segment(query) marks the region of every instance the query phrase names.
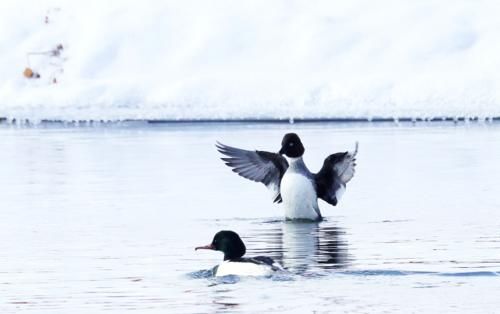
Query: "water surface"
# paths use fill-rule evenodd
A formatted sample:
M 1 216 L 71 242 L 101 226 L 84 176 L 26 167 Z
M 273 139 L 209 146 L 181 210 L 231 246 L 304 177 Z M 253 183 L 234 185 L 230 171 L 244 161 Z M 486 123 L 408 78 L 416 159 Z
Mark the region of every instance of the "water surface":
M 495 313 L 500 305 L 500 201 L 498 185 L 500 174 L 500 128 L 498 124 L 422 124 L 418 125 L 317 123 L 290 125 L 201 124 L 172 125 L 123 124 L 83 127 L 48 125 L 30 128 L 0 125 L 0 312 L 5 313 L 31 312 L 35 313 L 102 312 L 176 313 L 335 312 L 364 313 L 402 312 L 444 312 Z M 273 204 L 264 186 L 239 178 L 220 161 L 214 146 L 215 140 L 244 148 L 277 151 L 283 134 L 292 130 L 298 132 L 306 147 L 305 163 L 316 172 L 327 154 L 352 148 L 356 139 L 360 144 L 357 172 L 338 207 L 320 204 L 325 221 L 318 223 L 290 223 L 283 220 L 281 207 Z M 205 251 L 195 252 L 193 247 L 209 243 L 215 232 L 222 229 L 232 229 L 241 235 L 247 246 L 248 255 L 268 255 L 281 262 L 288 272 L 269 278 L 211 278 L 208 270 L 223 259 L 220 253 Z

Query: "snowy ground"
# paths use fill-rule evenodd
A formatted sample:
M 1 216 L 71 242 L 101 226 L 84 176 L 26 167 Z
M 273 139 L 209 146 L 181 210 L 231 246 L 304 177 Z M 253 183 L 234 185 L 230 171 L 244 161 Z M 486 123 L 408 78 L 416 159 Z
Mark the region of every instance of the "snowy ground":
M 78 120 L 163 119 L 198 119 L 386 117 L 483 117 L 500 116 L 500 45 L 498 39 L 500 3 L 492 0 L 464 1 L 366 1 L 318 1 L 313 5 L 308 1 L 255 1 L 248 3 L 229 1 L 25 1 L 3 0 L 0 6 L 0 117 L 14 118 Z M 28 63 L 26 53 L 49 51 L 59 44 L 65 47 L 59 57 L 32 55 L 28 64 L 42 76 L 37 80 L 24 79 L 22 73 Z

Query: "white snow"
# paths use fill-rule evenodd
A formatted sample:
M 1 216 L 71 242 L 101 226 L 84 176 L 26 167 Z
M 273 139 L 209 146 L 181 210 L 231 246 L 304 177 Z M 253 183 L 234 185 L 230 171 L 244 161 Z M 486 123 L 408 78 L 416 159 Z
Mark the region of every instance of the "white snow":
M 222 1 L 27 1 L 4 0 L 0 2 L 0 117 L 14 118 L 78 120 L 95 119 L 109 120 L 132 119 L 187 119 L 409 117 L 426 118 L 446 116 L 485 117 L 500 116 L 500 43 L 498 39 L 500 2 L 492 0 L 460 1 L 445 0 L 399 1 L 382 0 L 322 1 L 256 1 L 246 2 Z M 60 58 L 38 56 L 30 58 L 31 67 L 43 76 L 38 80 L 28 80 L 21 74 L 27 65 L 26 53 L 53 49 L 58 44 L 63 44 L 64 50 Z M 50 83 L 54 75 L 58 84 Z M 49 24 L 43 23 L 48 14 Z

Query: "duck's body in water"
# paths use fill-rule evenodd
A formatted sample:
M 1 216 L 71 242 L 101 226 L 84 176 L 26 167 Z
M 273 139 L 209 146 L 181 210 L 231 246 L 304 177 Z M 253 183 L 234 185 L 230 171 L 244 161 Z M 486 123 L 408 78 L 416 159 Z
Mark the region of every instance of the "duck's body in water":
M 233 171 L 246 178 L 254 181 L 264 183 L 273 193 L 274 202 L 283 203 L 285 210 L 285 219 L 296 220 L 305 220 L 318 221 L 323 219 L 318 205 L 318 197 L 332 205 L 336 206 L 345 189 L 347 182 L 351 180 L 354 174 L 355 160 L 358 146 L 356 142 L 355 151 L 332 154 L 325 159 L 323 166 L 319 172 L 314 174 L 309 171 L 302 158 L 305 150 L 298 135 L 294 133 L 288 133 L 283 138 L 281 148 L 278 154 L 264 151 L 252 151 L 235 148 L 218 143 L 217 147 L 220 152 L 228 157 L 221 158 L 228 166 L 232 167 Z
M 287 219 L 310 220 L 321 220 L 322 218 L 319 208 L 315 186 L 314 177 L 310 174 L 301 157 L 290 159 L 289 167 L 283 176 L 280 186 L 280 191 L 284 208 L 285 208 L 285 216 Z
M 240 276 L 271 276 L 275 271 L 283 270 L 282 266 L 275 262 L 272 258 L 264 256 L 259 256 L 251 258 L 247 258 L 243 257 L 246 251 L 246 247 L 238 234 L 232 231 L 219 231 L 214 237 L 211 244 L 195 248 L 195 250 L 202 249 L 206 249 L 220 251 L 224 253 L 224 261 L 215 267 L 213 271 L 215 276 L 237 275 Z

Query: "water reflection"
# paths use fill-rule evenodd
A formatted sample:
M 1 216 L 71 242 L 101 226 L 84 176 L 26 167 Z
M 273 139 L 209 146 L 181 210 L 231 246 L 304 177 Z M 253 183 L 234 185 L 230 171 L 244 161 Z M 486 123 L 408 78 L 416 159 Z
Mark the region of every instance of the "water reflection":
M 235 310 L 241 305 L 237 302 L 230 296 L 231 290 L 227 289 L 217 289 L 216 291 L 215 289 L 215 293 L 213 296 L 212 304 L 215 305 L 215 312 L 218 313 L 222 313 L 235 311 Z
M 337 269 L 346 267 L 349 262 L 347 243 L 345 239 L 345 231 L 331 222 L 326 221 L 318 223 L 303 223 L 283 221 L 269 224 L 258 224 L 263 228 L 255 229 L 245 237 L 245 242 L 247 242 L 249 251 L 248 255 L 266 255 L 271 257 L 278 261 L 288 270 L 297 274 L 301 274 L 320 269 Z

